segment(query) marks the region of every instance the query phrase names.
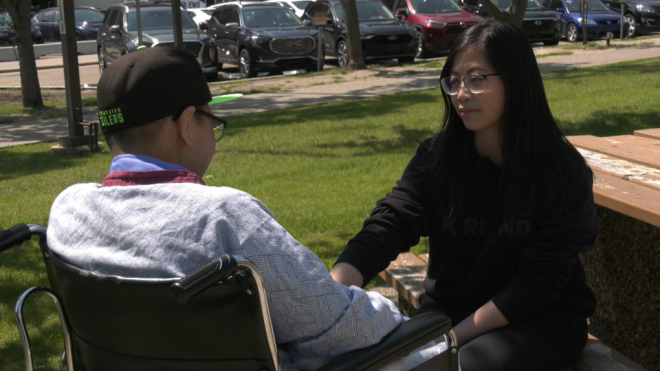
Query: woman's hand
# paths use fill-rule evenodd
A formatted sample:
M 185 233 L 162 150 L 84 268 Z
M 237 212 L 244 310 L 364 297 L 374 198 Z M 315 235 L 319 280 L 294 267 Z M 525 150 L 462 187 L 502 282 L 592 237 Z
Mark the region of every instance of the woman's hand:
M 459 347 L 467 343 L 471 340 L 487 332 L 509 325 L 508 321 L 491 300 L 453 328 L 457 338 L 457 342 Z
M 349 287 L 352 286 L 362 287 L 364 279 L 361 273 L 353 266 L 347 263 L 342 262 L 335 265 L 330 272 L 331 275 L 335 281 Z

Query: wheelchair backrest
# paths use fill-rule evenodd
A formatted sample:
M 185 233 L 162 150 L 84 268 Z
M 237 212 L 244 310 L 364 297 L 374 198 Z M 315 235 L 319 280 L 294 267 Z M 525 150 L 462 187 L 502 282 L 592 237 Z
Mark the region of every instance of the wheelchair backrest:
M 49 251 L 44 240 L 42 247 L 52 291 L 60 298 L 71 333 L 75 370 L 126 370 L 277 370 L 277 352 L 260 276 L 255 266 L 238 256 L 239 272 L 226 281 L 212 285 L 181 306 L 170 293 L 170 286 L 180 279 L 142 279 L 104 275 L 78 268 L 63 261 Z

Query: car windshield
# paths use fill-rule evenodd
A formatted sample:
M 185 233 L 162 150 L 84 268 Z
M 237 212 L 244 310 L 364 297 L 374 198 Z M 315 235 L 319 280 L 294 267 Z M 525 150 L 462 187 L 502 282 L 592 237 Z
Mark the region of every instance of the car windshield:
M 203 13 L 210 16 L 212 15 L 213 11 L 209 10 L 199 10 Z
M 104 16 L 102 13 L 94 11 L 90 9 L 75 9 L 75 20 L 79 22 L 101 22 Z
M 292 4 L 297 8 L 301 10 L 303 10 L 313 1 L 292 1 Z
M 300 20 L 289 8 L 267 8 L 263 9 L 243 9 L 243 18 L 246 27 L 251 28 L 278 27 L 297 27 L 302 25 Z
M 357 9 L 358 15 L 358 21 L 361 22 L 378 21 L 393 20 L 395 19 L 393 15 L 382 3 L 374 1 L 366 1 L 362 2 L 356 2 Z M 345 21 L 343 9 L 338 2 L 335 8 L 337 12 L 337 16 L 340 21 Z
M 501 9 L 507 9 L 511 5 L 512 1 L 513 0 L 498 0 L 498 7 Z M 541 8 L 541 7 L 540 3 L 536 0 L 528 0 L 527 10 L 528 9 L 530 9 Z
M 0 28 L 11 28 L 13 25 L 11 18 L 8 15 L 0 14 Z
M 171 8 L 141 8 L 141 24 L 142 30 L 167 29 L 173 29 L 173 17 Z M 187 12 L 181 10 L 182 29 L 197 29 L 196 25 Z M 127 31 L 137 31 L 137 18 L 136 13 L 132 10 L 127 16 L 128 26 Z
M 601 2 L 597 0 L 590 0 L 588 3 L 588 11 L 609 11 L 609 9 Z M 567 0 L 566 3 L 569 12 L 580 12 L 580 5 L 578 0 Z
M 449 0 L 411 0 L 411 4 L 415 12 L 423 14 L 448 13 L 453 13 L 462 11 L 460 7 L 453 1 Z

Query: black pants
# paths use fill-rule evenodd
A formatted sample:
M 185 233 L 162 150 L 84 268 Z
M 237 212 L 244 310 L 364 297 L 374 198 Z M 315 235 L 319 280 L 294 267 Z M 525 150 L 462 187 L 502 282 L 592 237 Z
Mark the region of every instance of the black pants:
M 568 351 L 561 349 L 541 335 L 539 331 L 528 323 L 514 324 L 484 334 L 463 345 L 459 344 L 459 354 L 461 371 L 558 371 L 574 362 L 579 356 L 586 343 L 586 320 L 583 336 L 579 331 L 573 331 L 571 326 L 567 326 L 568 331 L 552 334 L 566 340 L 566 343 L 575 344 L 569 347 Z M 442 310 L 438 304 L 426 295 L 422 295 L 422 303 L 417 314 L 434 310 Z M 583 342 L 575 337 L 584 338 Z

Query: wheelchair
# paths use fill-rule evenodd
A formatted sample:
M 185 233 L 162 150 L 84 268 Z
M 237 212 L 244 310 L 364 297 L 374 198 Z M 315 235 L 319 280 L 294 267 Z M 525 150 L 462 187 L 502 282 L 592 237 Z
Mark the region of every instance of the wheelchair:
M 32 350 L 23 315 L 24 304 L 32 295 L 43 294 L 52 300 L 58 313 L 64 340 L 64 353 L 62 357 L 62 371 L 78 371 L 199 370 L 276 371 L 279 367 L 277 348 L 261 274 L 253 263 L 240 256 L 223 255 L 202 268 L 182 278 L 144 279 L 106 275 L 78 268 L 62 260 L 48 248 L 45 226 L 20 224 L 0 233 L 0 253 L 36 236 L 46 265 L 50 288 L 32 287 L 23 292 L 18 299 L 15 310 L 26 362 L 26 371 L 33 371 Z M 318 370 L 325 371 L 377 370 L 440 336 L 446 339 L 448 350 L 420 365 L 413 370 L 459 371 L 457 346 L 450 319 L 442 313 L 424 313 L 402 324 L 378 344 L 336 357 Z

